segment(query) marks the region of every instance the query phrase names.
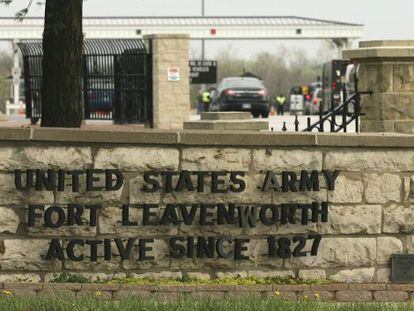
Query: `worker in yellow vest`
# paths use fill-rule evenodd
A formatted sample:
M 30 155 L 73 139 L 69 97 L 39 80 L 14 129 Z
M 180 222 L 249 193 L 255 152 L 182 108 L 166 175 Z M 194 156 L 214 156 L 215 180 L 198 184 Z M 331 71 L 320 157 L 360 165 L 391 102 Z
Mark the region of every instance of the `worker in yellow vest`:
M 282 115 L 284 114 L 284 110 L 286 101 L 286 97 L 282 94 L 281 94 L 276 98 L 277 108 L 277 113 L 278 115 Z
M 208 90 L 204 90 L 202 93 L 202 101 L 204 105 L 204 112 L 208 112 L 209 110 L 209 108 L 211 100 L 211 96 L 209 91 Z

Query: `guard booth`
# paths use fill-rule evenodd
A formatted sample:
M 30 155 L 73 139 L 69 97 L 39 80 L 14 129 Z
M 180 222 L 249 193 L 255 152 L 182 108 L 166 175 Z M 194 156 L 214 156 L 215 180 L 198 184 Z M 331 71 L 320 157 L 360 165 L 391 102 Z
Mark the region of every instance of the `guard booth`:
M 135 123 L 145 123 L 152 128 L 152 65 L 151 44 L 148 51 L 143 41 L 138 39 L 112 39 L 108 40 L 85 40 L 83 56 L 83 82 L 84 118 L 90 120 L 112 120 L 116 124 Z M 22 42 L 18 44 L 23 56 L 24 81 L 26 102 L 26 117 L 33 119 L 41 118 L 41 97 L 42 63 L 43 50 L 41 41 L 31 41 L 29 42 Z

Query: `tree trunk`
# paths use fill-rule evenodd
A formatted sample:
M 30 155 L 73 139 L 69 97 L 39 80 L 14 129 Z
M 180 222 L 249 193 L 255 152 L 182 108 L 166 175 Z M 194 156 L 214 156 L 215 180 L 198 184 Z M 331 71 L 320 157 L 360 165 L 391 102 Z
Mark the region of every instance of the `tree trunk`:
M 45 19 L 43 38 L 42 91 L 42 114 L 41 127 L 80 127 L 83 119 L 82 84 L 82 64 L 83 44 L 82 21 L 82 12 L 83 0 L 46 0 Z

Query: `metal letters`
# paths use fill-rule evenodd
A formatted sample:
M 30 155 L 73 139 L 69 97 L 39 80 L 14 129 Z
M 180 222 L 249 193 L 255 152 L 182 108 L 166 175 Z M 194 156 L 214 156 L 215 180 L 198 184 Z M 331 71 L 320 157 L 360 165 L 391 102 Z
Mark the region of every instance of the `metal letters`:
M 268 227 L 294 224 L 307 225 L 311 223 L 327 223 L 329 214 L 329 202 L 323 202 L 268 204 L 243 204 L 231 203 L 192 203 L 166 204 L 164 208 L 156 204 L 123 205 L 119 207 L 121 225 L 125 227 L 144 226 L 177 226 L 181 225 L 207 227 L 234 226 L 244 229 L 253 228 L 259 225 Z M 125 179 L 121 171 L 112 169 L 63 170 L 59 169 L 50 169 L 46 170 L 34 169 L 21 170 L 17 169 L 14 173 L 14 183 L 17 191 L 68 191 L 73 192 L 106 191 L 116 191 L 122 188 Z M 163 171 L 161 172 L 149 171 L 142 173 L 142 183 L 138 190 L 147 193 L 162 192 L 166 194 L 184 192 L 222 194 L 238 194 L 249 188 L 244 171 Z M 151 255 L 154 245 L 154 239 L 145 239 L 140 237 L 124 239 L 117 237 L 98 240 L 68 239 L 52 239 L 45 260 L 98 261 L 98 253 L 104 254 L 103 259 L 107 261 L 111 260 L 114 249 L 122 260 L 155 261 Z M 225 236 L 198 236 L 175 236 L 168 239 L 169 252 L 170 258 L 206 258 L 248 260 L 246 253 L 250 239 Z M 286 193 L 313 192 L 319 191 L 323 183 L 329 191 L 335 190 L 335 183 L 340 171 L 275 171 L 269 170 L 263 174 L 262 178 L 254 188 L 262 192 Z M 87 205 L 70 204 L 66 206 L 52 205 L 28 205 L 28 227 L 42 226 L 46 228 L 57 229 L 66 226 L 97 226 L 101 203 Z M 268 236 L 265 240 L 268 245 L 267 257 L 285 259 L 293 257 L 316 256 L 321 238 L 321 234 L 288 237 L 280 236 Z M 141 209 L 143 213 L 134 213 L 130 213 L 131 209 Z M 69 188 L 64 181 L 69 177 L 72 181 Z M 308 239 L 312 241 L 310 250 L 306 249 Z M 84 217 L 87 210 L 90 217 Z

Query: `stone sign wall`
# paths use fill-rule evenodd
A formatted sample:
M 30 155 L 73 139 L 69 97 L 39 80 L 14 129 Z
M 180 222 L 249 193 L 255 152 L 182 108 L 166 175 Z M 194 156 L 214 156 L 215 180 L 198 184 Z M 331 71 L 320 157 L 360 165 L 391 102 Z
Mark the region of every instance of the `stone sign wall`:
M 198 132 L 158 132 L 110 133 L 64 130 L 1 130 L 0 156 L 0 281 L 26 279 L 49 280 L 54 272 L 78 272 L 92 277 L 119 276 L 180 276 L 185 275 L 202 277 L 243 276 L 294 276 L 306 279 L 328 279 L 351 282 L 389 282 L 391 254 L 414 252 L 413 218 L 414 137 L 407 136 L 365 135 L 275 134 Z

